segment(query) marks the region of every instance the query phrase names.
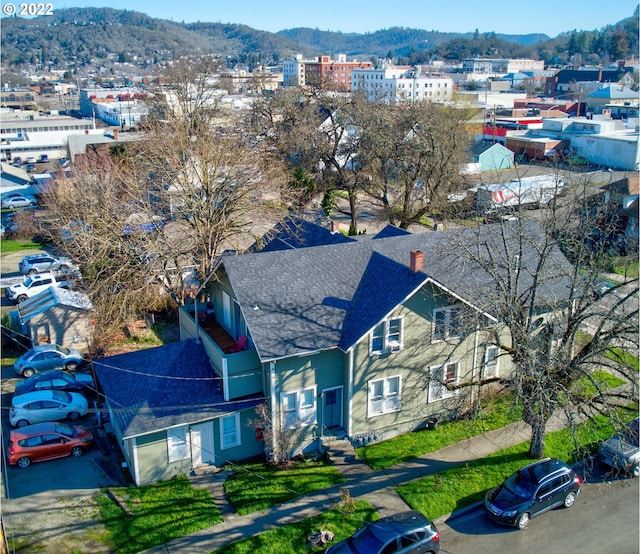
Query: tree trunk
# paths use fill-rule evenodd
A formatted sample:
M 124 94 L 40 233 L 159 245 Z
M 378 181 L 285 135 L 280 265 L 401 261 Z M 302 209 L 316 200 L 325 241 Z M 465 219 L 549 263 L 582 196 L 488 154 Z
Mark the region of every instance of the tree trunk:
M 351 222 L 350 221 L 349 234 L 350 236 L 357 235 L 358 231 L 357 224 L 358 215 L 357 210 L 357 196 L 356 191 L 350 190 L 348 194 Z
M 546 421 L 533 421 L 531 424 L 531 437 L 530 446 L 528 454 L 528 457 L 534 459 L 540 459 L 544 457 L 544 453 L 545 447 L 544 438 L 546 425 Z

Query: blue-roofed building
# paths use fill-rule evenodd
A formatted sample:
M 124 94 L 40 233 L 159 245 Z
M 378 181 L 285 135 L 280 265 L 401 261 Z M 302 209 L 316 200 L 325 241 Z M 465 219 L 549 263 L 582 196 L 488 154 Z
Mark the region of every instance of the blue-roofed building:
M 255 406 L 264 399 L 262 394 L 247 394 L 242 398 L 226 401 L 221 386 L 221 380 L 213 370 L 204 345 L 191 339 L 130 353 L 101 358 L 94 361 L 94 369 L 105 397 L 110 420 L 134 482 L 138 485 L 148 484 L 190 472 L 194 468 L 210 465 L 220 466 L 226 462 L 254 456 L 263 452 L 263 444 L 256 439 L 255 432 L 247 423 L 255 417 Z

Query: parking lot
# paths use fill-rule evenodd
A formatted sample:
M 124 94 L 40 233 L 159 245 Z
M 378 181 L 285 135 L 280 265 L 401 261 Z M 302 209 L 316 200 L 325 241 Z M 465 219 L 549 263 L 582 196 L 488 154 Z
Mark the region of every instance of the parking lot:
M 2 508 L 5 530 L 10 547 L 17 552 L 40 552 L 51 553 L 72 552 L 97 554 L 110 551 L 100 540 L 105 531 L 99 520 L 97 507 L 93 497 L 99 488 L 126 483 L 124 474 L 120 466 L 121 461 L 108 438 L 98 429 L 96 415 L 92 411 L 76 423 L 90 429 L 96 439 L 92 449 L 79 458 L 70 457 L 34 464 L 24 469 L 6 465 L 5 451 L 10 429 L 8 413 L 17 377 L 11 365 L 4 365 L 2 369 L 1 391 L 2 413 L 2 474 Z

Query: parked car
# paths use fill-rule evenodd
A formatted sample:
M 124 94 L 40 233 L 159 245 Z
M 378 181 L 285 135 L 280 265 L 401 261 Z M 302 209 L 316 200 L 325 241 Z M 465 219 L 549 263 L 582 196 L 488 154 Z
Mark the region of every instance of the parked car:
M 38 254 L 34 255 L 25 256 L 21 261 L 18 266 L 20 273 L 28 275 L 33 275 L 43 272 L 56 271 L 64 271 L 69 269 L 72 264 L 70 259 L 66 257 L 60 257 L 49 254 Z
M 22 163 L 22 159 L 20 156 L 16 156 L 12 158 L 12 164 L 14 165 L 16 164 L 21 165 Z
M 27 172 L 31 172 L 35 171 L 36 167 L 36 165 L 32 163 L 25 165 L 25 169 Z
M 598 454 L 600 460 L 607 465 L 613 468 L 622 470 L 631 474 L 635 477 L 640 477 L 640 457 L 639 436 L 640 418 L 637 418 L 630 423 L 619 433 L 602 443 L 599 449 Z
M 16 384 L 14 394 L 18 395 L 39 390 L 62 390 L 68 392 L 76 392 L 85 393 L 94 388 L 94 381 L 92 376 L 87 373 L 71 373 L 60 370 L 50 370 L 39 373 L 36 373 Z
M 326 550 L 327 554 L 376 554 L 400 552 L 405 553 L 428 553 L 435 554 L 440 551 L 440 536 L 434 524 L 418 511 L 408 511 L 388 517 L 369 523 L 358 531 L 351 537 L 332 546 Z
M 20 303 L 51 287 L 69 288 L 69 284 L 66 280 L 58 281 L 52 273 L 41 273 L 43 274 L 31 275 L 26 278 L 23 282 L 8 286 L 5 290 L 5 295 L 8 300 Z
M 61 346 L 52 344 L 44 344 L 42 345 L 37 345 L 18 358 L 14 364 L 14 369 L 17 374 L 27 378 L 38 372 L 55 369 L 64 369 L 72 371 L 78 368 L 84 361 L 83 355 L 79 351 Z
M 489 517 L 498 523 L 515 526 L 519 529 L 525 529 L 530 519 L 562 505 L 567 508 L 572 507 L 580 491 L 581 478 L 565 463 L 556 459 L 547 458 L 526 466 L 509 476 L 500 486 L 489 491 L 486 496 L 484 506 Z
M 5 209 L 14 209 L 36 205 L 36 200 L 32 197 L 20 194 L 4 197 L 3 196 L 1 203 L 1 207 Z
M 9 464 L 24 468 L 28 467 L 33 462 L 39 462 L 69 456 L 79 457 L 92 446 L 93 436 L 89 430 L 79 426 L 72 426 L 57 422 L 45 422 L 11 430 L 7 451 Z
M 34 164 L 36 163 L 36 159 L 35 156 L 28 156 L 25 161 L 26 164 Z
M 18 395 L 13 397 L 9 416 L 9 420 L 12 426 L 21 428 L 32 424 L 67 419 L 75 421 L 88 412 L 88 403 L 86 398 L 80 394 L 55 390 L 43 390 Z
M 45 163 L 49 161 L 49 158 L 47 154 L 41 154 L 38 159 L 38 162 L 41 163 Z

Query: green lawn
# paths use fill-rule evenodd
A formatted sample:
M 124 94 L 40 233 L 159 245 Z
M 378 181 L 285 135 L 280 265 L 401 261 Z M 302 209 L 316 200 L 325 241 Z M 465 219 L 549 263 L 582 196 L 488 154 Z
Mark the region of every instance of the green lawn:
M 353 511 L 336 508 L 322 514 L 294 523 L 273 529 L 237 542 L 216 551 L 216 554 L 284 554 L 320 552 L 326 548 L 307 547 L 307 537 L 312 534 L 321 530 L 327 530 L 335 533 L 335 539 L 329 544 L 333 544 L 350 536 L 365 523 L 379 519 L 377 513 L 366 501 L 355 501 L 353 507 Z
M 420 511 L 430 518 L 434 519 L 475 502 L 482 500 L 489 489 L 497 486 L 509 475 L 532 461 L 526 456 L 530 444 L 526 442 L 503 450 L 484 458 L 470 462 L 463 466 L 455 468 L 414 481 L 398 487 L 398 492 L 408 505 Z M 547 434 L 545 438 L 545 455 L 574 463 L 596 450 L 600 442 L 613 434 L 614 430 L 609 420 L 603 416 L 597 416 L 577 426 L 576 432 L 573 436 L 569 428 Z M 632 408 L 621 411 L 622 420 L 629 420 L 637 415 L 637 405 Z
M 222 522 L 219 512 L 208 490 L 193 487 L 185 475 L 155 485 L 136 487 L 119 487 L 113 489 L 120 498 L 124 499 L 126 505 L 133 515 L 128 515 L 105 491 L 101 491 L 97 497 L 102 521 L 106 526 L 114 551 L 120 554 L 135 553 L 206 528 Z
M 521 418 L 521 411 L 515 406 L 513 397 L 510 393 L 494 397 L 482 406 L 479 416 L 475 420 L 467 419 L 439 424 L 435 430 L 422 430 L 409 433 L 356 450 L 357 454 L 374 470 L 384 469 L 466 439 L 494 429 L 500 428 Z
M 266 463 L 250 463 L 240 465 L 235 473 L 226 480 L 224 487 L 227 496 L 236 511 L 242 515 L 250 513 L 273 506 L 300 496 L 336 485 L 344 481 L 344 477 L 329 462 L 321 460 L 305 460 L 295 463 L 289 469 L 276 469 L 273 465 Z
M 600 391 L 604 391 L 624 385 L 626 381 L 609 373 L 609 372 L 601 370 L 596 370 L 591 373 L 592 380 L 585 376 L 575 382 L 573 389 L 576 393 L 578 393 L 587 398 L 593 398 Z
M 607 351 L 605 355 L 608 358 L 620 364 L 640 372 L 640 361 L 638 357 L 632 354 L 621 348 L 617 347 L 610 347 Z
M 29 240 L 10 240 L 2 239 L 0 247 L 2 253 L 6 253 L 15 252 L 22 250 L 42 249 L 43 245 L 37 242 Z

